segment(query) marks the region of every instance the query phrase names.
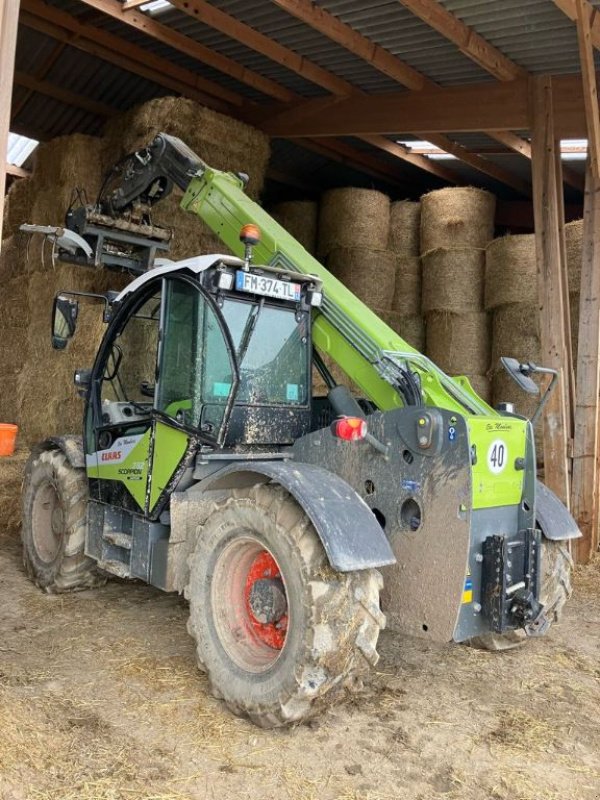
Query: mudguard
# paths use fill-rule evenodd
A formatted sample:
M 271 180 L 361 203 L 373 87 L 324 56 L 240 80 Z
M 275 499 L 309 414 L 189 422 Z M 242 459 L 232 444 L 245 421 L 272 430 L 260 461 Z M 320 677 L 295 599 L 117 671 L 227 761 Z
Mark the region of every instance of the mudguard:
M 555 494 L 539 480 L 536 480 L 536 503 L 535 507 L 537 523 L 546 539 L 556 541 L 580 538 L 582 535 L 578 528 L 577 523 L 567 509 Z
M 47 450 L 59 450 L 63 452 L 72 467 L 85 469 L 85 461 L 82 437 L 72 434 L 67 435 L 50 437 L 32 447 L 31 450 L 32 455 L 37 455 Z
M 303 463 L 274 462 L 241 462 L 230 465 L 202 481 L 202 490 L 213 490 L 241 488 L 271 481 L 282 486 L 294 497 L 312 522 L 322 543 L 331 566 L 337 571 L 346 572 L 393 565 L 396 560 L 386 536 L 369 507 L 355 491 L 339 476 L 317 466 Z

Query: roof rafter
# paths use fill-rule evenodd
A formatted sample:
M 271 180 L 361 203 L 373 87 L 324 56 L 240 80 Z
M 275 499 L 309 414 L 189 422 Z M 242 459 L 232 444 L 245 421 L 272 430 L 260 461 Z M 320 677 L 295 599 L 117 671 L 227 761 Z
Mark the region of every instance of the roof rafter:
M 315 83 L 333 94 L 340 96 L 364 96 L 364 93 L 347 81 L 320 67 L 286 47 L 283 46 L 232 16 L 212 6 L 204 0 L 170 0 L 174 6 L 207 25 L 242 43 L 246 46 Z M 427 157 L 416 156 L 398 145 L 395 155 L 452 183 L 459 183 L 460 179 L 453 171 L 432 163 Z M 525 194 L 529 194 L 528 184 L 503 168 L 491 164 L 495 178 Z M 475 155 L 470 163 L 485 174 L 490 174 L 489 162 Z M 389 140 L 374 136 L 369 139 L 370 145 L 389 152 Z M 413 78 L 419 74 L 415 70 Z M 448 140 L 449 148 L 452 143 Z M 390 65 L 389 59 L 385 62 Z
M 67 105 L 70 105 L 88 111 L 97 116 L 109 118 L 117 113 L 116 109 L 100 102 L 95 101 L 83 96 L 57 86 L 49 81 L 36 78 L 20 71 L 15 71 L 14 80 L 16 84 L 25 88 L 32 92 L 36 92 L 53 98 Z
M 577 29 L 581 67 L 588 136 L 588 143 L 590 166 L 593 177 L 596 181 L 600 181 L 600 119 L 598 111 L 598 100 L 591 29 L 591 17 L 594 10 L 586 0 L 576 0 L 577 12 Z
M 174 65 L 170 62 L 99 28 L 82 22 L 68 14 L 39 0 L 21 0 L 20 22 L 57 40 L 105 61 L 221 112 L 233 114 L 233 107 L 218 97 L 206 93 L 198 88 L 199 84 L 204 87 L 207 83 L 194 73 Z M 211 82 L 210 87 L 233 101 L 241 118 L 248 116 L 248 107 L 242 97 Z M 356 157 L 356 164 L 363 164 L 362 154 L 344 146 L 344 154 L 336 153 L 331 142 L 327 156 L 347 164 L 352 152 Z M 17 123 L 12 125 L 14 132 L 33 133 L 21 129 Z M 396 176 L 387 174 L 387 182 L 398 183 Z M 34 138 L 44 138 L 37 131 Z M 376 177 L 385 178 L 381 173 Z M 303 140 L 300 145 L 307 145 Z
M 463 54 L 499 80 L 504 81 L 510 81 L 528 76 L 528 72 L 506 56 L 497 48 L 454 15 L 436 0 L 399 0 L 399 2 L 420 19 L 458 47 Z
M 437 87 L 438 84 L 359 32 L 326 10 L 316 6 L 311 0 L 271 0 L 275 5 L 342 46 L 397 82 L 415 91 Z M 507 171 L 469 151 L 464 147 L 438 134 L 419 132 L 421 136 L 460 160 L 502 182 L 506 182 Z M 497 132 L 489 131 L 488 135 L 526 157 L 531 158 L 531 148 L 528 142 L 510 132 Z M 530 195 L 530 189 L 525 181 L 521 181 L 521 192 Z
M 358 93 L 352 84 L 305 59 L 215 8 L 194 2 L 193 7 L 202 10 L 202 21 L 210 24 L 209 20 L 222 27 L 226 27 L 226 21 L 231 20 L 231 35 L 240 36 L 246 46 L 259 48 L 259 51 L 337 95 L 347 96 Z M 182 49 L 190 55 L 199 58 L 197 46 L 206 49 L 189 37 L 182 35 L 142 14 L 134 12 L 124 13 L 118 0 L 80 0 L 85 4 L 105 13 L 138 30 L 160 41 Z M 394 155 L 448 182 L 457 183 L 457 177 L 453 172 L 423 156 L 417 156 L 400 147 Z M 288 103 L 301 101 L 302 98 L 274 81 L 269 81 L 276 89 L 276 93 L 266 86 L 267 93 L 279 100 L 287 99 Z M 225 59 L 236 67 L 238 80 L 253 86 L 247 78 L 252 73 L 229 59 Z M 387 150 L 388 140 L 379 136 L 381 148 Z M 184 10 L 188 11 L 191 4 L 186 0 Z M 28 2 L 39 2 L 39 0 L 24 0 Z M 372 143 L 378 139 L 373 138 Z

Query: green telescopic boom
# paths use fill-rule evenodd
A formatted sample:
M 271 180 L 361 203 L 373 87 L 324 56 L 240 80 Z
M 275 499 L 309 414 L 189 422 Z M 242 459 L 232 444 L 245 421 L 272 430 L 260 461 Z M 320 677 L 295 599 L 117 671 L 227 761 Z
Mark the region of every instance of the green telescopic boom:
M 387 410 L 404 405 L 399 388 L 408 369 L 419 378 L 425 404 L 457 411 L 464 415 L 498 415 L 495 411 L 477 395 L 466 378 L 450 378 L 431 361 L 412 347 L 388 326 L 335 277 L 261 207 L 245 193 L 243 180 L 236 175 L 206 167 L 190 181 L 181 203 L 182 208 L 199 216 L 234 254 L 244 258 L 244 246 L 239 239 L 240 227 L 251 222 L 261 229 L 261 240 L 254 250 L 254 261 L 317 276 L 323 283 L 324 300 L 321 309 L 315 314 L 313 326 L 313 341 L 318 350 L 329 355 L 349 377 L 380 410 Z M 373 282 L 378 280 L 377 274 L 372 275 Z

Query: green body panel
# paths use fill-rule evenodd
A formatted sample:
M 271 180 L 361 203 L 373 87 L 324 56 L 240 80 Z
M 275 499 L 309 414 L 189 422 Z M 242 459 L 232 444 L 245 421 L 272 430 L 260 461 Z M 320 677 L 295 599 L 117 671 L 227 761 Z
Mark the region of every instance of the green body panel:
M 149 511 L 151 512 L 181 461 L 188 446 L 189 438 L 187 434 L 158 420 L 155 428 L 151 477 Z
M 109 461 L 105 462 L 99 461 L 96 468 L 88 469 L 88 476 L 105 480 L 122 481 L 142 511 L 145 507 L 146 488 L 148 477 L 149 458 L 151 437 L 150 429 L 148 429 L 135 446 L 123 460 L 117 463 Z
M 199 216 L 221 239 L 234 254 L 244 257 L 244 246 L 239 239 L 240 227 L 250 222 L 259 226 L 262 240 L 254 249 L 253 259 L 255 263 L 270 264 L 280 255 L 299 272 L 315 275 L 323 281 L 323 293 L 381 350 L 405 354 L 411 361 L 411 368 L 420 375 L 426 405 L 448 409 L 466 418 L 471 440 L 480 455 L 474 469 L 473 508 L 520 504 L 525 473 L 514 469 L 514 458 L 524 454 L 527 421 L 514 419 L 495 437 L 504 440 L 511 457 L 500 476 L 489 470 L 486 455 L 491 440 L 487 426 L 507 421 L 477 395 L 466 378 L 454 378 L 454 383 L 473 405 L 477 413 L 469 413 L 443 385 L 447 378 L 386 324 L 329 272 L 262 208 L 244 193 L 242 181 L 235 175 L 207 168 L 201 176 L 192 179 L 181 203 L 182 208 Z M 321 351 L 328 354 L 379 409 L 388 410 L 401 406 L 403 401 L 391 384 L 381 378 L 373 365 L 361 355 L 322 313 L 315 312 L 313 326 L 313 343 Z

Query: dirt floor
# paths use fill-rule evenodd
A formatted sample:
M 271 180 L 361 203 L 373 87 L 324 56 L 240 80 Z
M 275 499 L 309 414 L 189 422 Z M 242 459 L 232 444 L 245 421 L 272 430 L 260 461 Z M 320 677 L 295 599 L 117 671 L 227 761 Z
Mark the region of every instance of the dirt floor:
M 600 564 L 580 572 L 564 624 L 555 628 L 548 639 L 530 641 L 524 650 L 502 654 L 483 653 L 463 646 L 435 646 L 387 632 L 380 643 L 381 659 L 370 686 L 347 705 L 337 707 L 311 725 L 282 732 L 266 732 L 232 716 L 208 694 L 205 678 L 195 669 L 192 644 L 186 632 L 186 604 L 143 585 L 112 582 L 103 589 L 64 596 L 45 596 L 25 578 L 15 537 L 0 538 L 0 799 L 5 800 L 188 800 L 192 798 L 314 800 L 435 800 L 442 798 L 517 800 L 600 799 Z

